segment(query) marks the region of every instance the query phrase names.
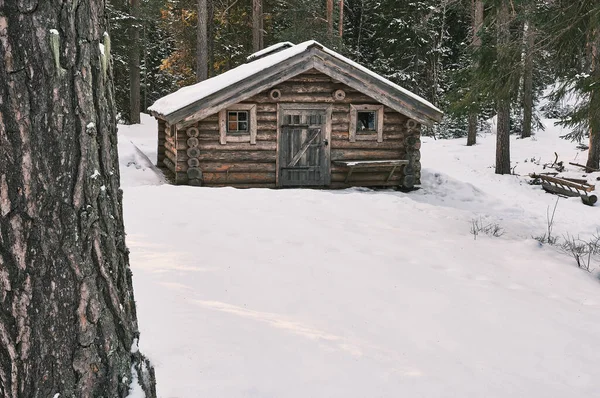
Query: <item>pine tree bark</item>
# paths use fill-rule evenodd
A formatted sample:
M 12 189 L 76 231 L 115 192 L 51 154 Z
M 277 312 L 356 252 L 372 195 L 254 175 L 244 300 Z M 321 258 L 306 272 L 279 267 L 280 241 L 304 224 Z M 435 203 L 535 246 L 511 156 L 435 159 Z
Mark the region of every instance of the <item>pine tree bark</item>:
M 77 4 L 64 0 L 0 2 L 0 397 L 126 397 L 134 378 L 138 378 L 148 397 L 155 397 L 153 370 L 137 350 L 138 329 L 128 252 L 125 242 L 117 150 L 116 122 L 109 40 L 105 32 L 104 1 L 85 1 Z
M 473 51 L 477 51 L 481 47 L 482 43 L 480 33 L 483 26 L 484 13 L 483 0 L 472 0 L 472 12 L 473 16 L 472 21 L 472 45 Z M 476 112 L 471 112 L 468 117 L 467 146 L 472 146 L 476 144 L 477 131 L 478 127 L 478 116 Z
M 262 0 L 253 0 L 252 14 L 253 26 L 252 30 L 253 32 L 253 51 L 257 52 L 263 49 L 262 43 L 263 41 L 262 34 L 263 36 L 262 25 Z
M 338 25 L 339 35 L 340 39 L 343 38 L 344 28 L 344 13 L 345 1 L 343 0 L 339 0 L 339 18 Z
M 198 82 L 206 80 L 208 77 L 208 7 L 207 0 L 198 0 L 197 6 L 198 6 L 197 40 L 197 60 L 196 77 Z
M 525 55 L 523 67 L 523 121 L 522 138 L 531 137 L 532 133 L 533 113 L 533 70 L 534 66 L 533 51 L 535 40 L 535 27 L 529 22 L 525 22 L 524 36 L 525 47 L 524 51 Z
M 590 100 L 590 114 L 589 118 L 590 132 L 589 151 L 586 166 L 595 169 L 600 169 L 600 94 L 599 90 L 592 90 Z M 596 28 L 592 34 L 591 43 L 591 54 L 592 58 L 591 67 L 591 75 L 595 77 L 595 81 L 600 81 L 600 28 Z
M 510 90 L 502 90 L 498 93 L 497 104 L 497 130 L 496 159 L 495 174 L 510 174 Z M 510 41 L 509 17 L 510 17 L 508 0 L 502 0 L 497 11 L 497 50 L 498 54 L 497 59 L 500 79 L 504 78 L 502 71 L 507 69 L 508 60 L 506 58 L 507 46 Z
M 214 26 L 214 5 L 213 0 L 208 0 L 207 5 L 208 18 L 207 25 L 207 30 L 208 52 L 208 76 L 210 77 L 214 76 L 215 72 L 214 65 Z
M 130 110 L 129 121 L 133 124 L 140 124 L 140 101 L 141 103 L 140 94 L 140 29 L 139 25 L 140 21 L 140 0 L 131 0 L 131 15 L 133 19 L 130 27 L 131 45 L 129 58 L 130 80 Z
M 327 10 L 326 9 L 327 14 L 326 16 L 328 27 L 328 36 L 330 40 L 333 38 L 333 29 L 334 23 L 333 19 L 334 1 L 332 0 L 327 0 L 327 6 L 326 4 Z

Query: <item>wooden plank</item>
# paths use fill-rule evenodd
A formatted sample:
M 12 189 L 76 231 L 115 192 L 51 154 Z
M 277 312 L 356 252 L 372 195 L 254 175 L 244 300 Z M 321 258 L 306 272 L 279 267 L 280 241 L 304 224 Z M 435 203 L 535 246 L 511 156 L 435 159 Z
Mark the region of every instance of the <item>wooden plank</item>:
M 203 151 L 266 151 L 277 151 L 277 144 L 274 142 L 257 142 L 254 146 L 249 142 L 229 142 L 230 137 L 228 137 L 227 145 L 216 145 L 211 143 L 203 142 L 200 143 L 200 149 Z
M 226 145 L 227 143 L 227 113 L 226 109 L 222 109 L 219 113 L 219 135 L 220 139 L 219 140 L 221 145 Z
M 219 173 L 207 172 L 203 172 L 204 184 L 235 183 L 239 184 L 270 183 L 275 183 L 276 176 L 274 172 L 223 172 Z
M 277 187 L 275 183 L 224 183 L 226 184 L 218 183 L 210 183 L 204 185 L 206 186 L 215 188 L 226 187 L 232 187 L 238 189 L 258 189 L 256 188 L 265 189 L 274 189 Z
M 251 136 L 249 135 L 241 135 L 237 136 L 233 135 L 228 135 L 227 138 L 227 143 L 251 143 Z M 207 144 L 203 145 L 206 146 L 206 145 Z
M 349 132 L 349 141 L 352 143 L 356 142 L 357 124 L 358 115 L 358 111 L 357 108 L 351 105 L 350 110 Z
M 370 172 L 364 172 L 354 171 L 348 179 L 347 174 L 349 173 L 340 173 L 336 172 L 331 174 L 331 182 L 344 182 L 351 183 L 354 181 L 359 181 L 364 182 L 394 183 L 394 181 L 397 186 L 402 179 L 402 175 L 397 174 L 388 180 L 389 175 L 389 171 L 385 172 L 376 173 Z
M 332 161 L 341 160 L 361 161 L 362 160 L 396 160 L 403 159 L 406 155 L 403 151 L 395 150 L 363 150 L 341 149 L 331 149 L 331 157 Z
M 351 142 L 347 140 L 341 140 L 333 139 L 331 142 L 331 149 L 354 149 L 359 150 L 364 149 L 368 149 L 395 150 L 402 150 L 404 147 L 404 141 L 391 141 L 377 142 L 377 136 L 375 135 L 372 140 L 366 141 L 358 140 L 355 142 Z
M 386 188 L 390 188 L 397 187 L 401 184 L 397 181 L 391 181 L 387 182 L 383 181 L 349 181 L 348 183 L 344 182 L 336 182 L 332 181 L 327 188 L 332 189 L 344 189 L 354 187 L 379 188 L 379 187 Z
M 170 159 L 168 158 L 164 158 L 163 161 L 163 163 L 170 171 L 175 172 L 175 166 L 174 162 Z
M 532 178 L 540 178 L 541 180 L 550 182 L 579 190 L 586 192 L 590 192 L 595 190 L 595 186 L 591 185 L 575 183 L 564 179 L 547 175 L 542 175 L 532 174 Z
M 222 162 L 231 163 L 242 162 L 265 163 L 275 163 L 277 151 L 202 151 L 198 157 L 201 162 Z M 189 158 L 185 152 L 181 150 L 178 154 L 179 160 L 186 162 Z
M 215 173 L 224 172 L 249 172 L 253 173 L 262 172 L 267 172 L 276 173 L 276 163 L 221 163 L 201 162 L 198 167 L 204 172 L 211 172 Z
M 354 168 L 363 167 L 367 168 L 376 167 L 386 167 L 388 168 L 392 166 L 400 166 L 409 164 L 409 160 L 386 160 L 380 161 L 368 160 L 366 161 L 334 161 L 334 164 L 350 167 L 356 167 Z

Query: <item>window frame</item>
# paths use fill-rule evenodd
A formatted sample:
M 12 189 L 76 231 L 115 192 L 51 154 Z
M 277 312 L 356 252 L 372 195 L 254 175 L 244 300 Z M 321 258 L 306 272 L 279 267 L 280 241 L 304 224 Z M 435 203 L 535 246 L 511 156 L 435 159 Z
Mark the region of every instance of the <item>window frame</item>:
M 249 115 L 250 117 L 249 111 L 245 110 L 227 110 L 226 115 L 227 119 L 226 124 L 227 122 L 227 135 L 238 135 L 249 134 L 250 130 L 250 120 Z M 231 130 L 230 128 L 232 123 L 234 123 L 238 126 L 236 130 Z M 246 123 L 246 128 L 243 130 L 240 129 L 240 123 Z M 232 114 L 236 114 L 236 120 L 232 121 L 230 118 Z M 243 121 L 239 119 L 240 114 L 246 115 Z
M 361 136 L 359 140 L 383 142 L 384 109 L 384 105 L 373 105 L 366 104 L 362 105 L 350 105 L 350 121 L 349 142 L 357 142 L 357 136 Z M 358 112 L 375 112 L 375 118 L 376 130 L 372 131 L 362 131 L 358 130 Z
M 219 111 L 219 121 L 220 143 L 221 145 L 225 145 L 228 143 L 250 143 L 250 145 L 256 145 L 257 127 L 257 117 L 256 104 L 237 104 L 229 108 Z M 230 132 L 229 129 L 228 120 L 229 112 L 247 112 L 248 131 L 238 131 Z

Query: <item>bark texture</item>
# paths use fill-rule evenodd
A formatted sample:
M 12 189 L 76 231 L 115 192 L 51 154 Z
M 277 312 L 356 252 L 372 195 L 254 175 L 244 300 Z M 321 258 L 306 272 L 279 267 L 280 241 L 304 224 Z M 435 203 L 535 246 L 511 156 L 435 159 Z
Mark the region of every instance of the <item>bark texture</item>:
M 208 79 L 208 3 L 207 5 L 208 0 L 198 0 L 198 13 L 197 36 L 197 63 L 196 76 L 198 82 Z
M 482 43 L 480 32 L 483 25 L 484 15 L 483 0 L 472 0 L 472 43 L 473 51 L 477 51 L 481 47 Z M 472 146 L 476 144 L 478 121 L 478 115 L 474 112 L 470 112 L 468 119 L 467 146 Z
M 263 17 L 262 10 L 262 0 L 253 0 L 252 16 L 253 26 L 252 30 L 253 34 L 253 51 L 257 52 L 263 49 L 263 36 L 262 21 Z
M 497 130 L 496 159 L 495 174 L 510 174 L 510 90 L 504 90 L 504 92 L 500 92 L 497 102 Z M 508 62 L 507 57 L 507 46 L 510 41 L 510 31 L 509 27 L 510 19 L 508 0 L 502 0 L 497 12 L 497 20 L 498 62 L 501 73 L 507 69 Z
M 535 28 L 531 23 L 527 22 L 524 29 L 524 42 L 525 46 L 524 51 L 523 88 L 523 121 L 522 138 L 526 138 L 532 136 L 533 112 L 533 74 L 534 62 L 533 53 L 535 41 Z
M 328 37 L 331 39 L 333 36 L 333 29 L 334 23 L 333 19 L 334 1 L 332 0 L 326 0 L 327 2 L 326 9 L 327 7 L 326 13 L 327 13 L 326 17 L 328 25 Z
M 339 19 L 338 23 L 339 37 L 343 39 L 344 27 L 344 10 L 345 4 L 344 0 L 339 0 Z
M 117 152 L 117 141 L 109 42 L 103 1 L 30 0 L 0 1 L 0 396 L 9 398 L 28 397 L 127 397 L 134 374 L 145 388 L 147 397 L 155 397 L 153 370 L 137 350 L 132 350 L 139 337 L 128 252 L 125 243 Z
M 130 78 L 130 123 L 135 124 L 140 124 L 140 38 L 140 30 L 139 26 L 140 8 L 140 0 L 131 0 L 131 16 L 133 17 L 132 24 L 130 28 L 131 40 L 131 44 L 129 60 Z

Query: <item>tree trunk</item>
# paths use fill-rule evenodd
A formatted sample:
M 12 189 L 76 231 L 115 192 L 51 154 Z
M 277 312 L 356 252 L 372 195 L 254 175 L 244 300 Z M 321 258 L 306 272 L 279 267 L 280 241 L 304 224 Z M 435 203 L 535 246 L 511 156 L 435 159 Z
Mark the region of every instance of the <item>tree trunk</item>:
M 214 60 L 214 10 L 214 5 L 213 0 L 208 0 L 207 5 L 208 18 L 207 25 L 207 30 L 208 52 L 208 76 L 211 77 L 215 75 Z
M 510 102 L 504 99 L 497 102 L 497 131 L 496 154 L 496 159 L 495 174 L 510 174 L 511 170 L 510 169 Z
M 327 13 L 326 17 L 328 25 L 328 38 L 331 40 L 333 37 L 333 28 L 334 24 L 333 17 L 334 4 L 333 0 L 327 0 Z
M 252 16 L 253 24 L 253 29 L 252 27 L 253 35 L 253 51 L 256 52 L 262 50 L 262 26 L 262 0 L 253 0 Z
M 140 39 L 140 29 L 139 25 L 140 9 L 140 0 L 131 0 L 131 16 L 134 18 L 130 27 L 131 43 L 129 58 L 130 80 L 130 123 L 135 124 L 140 124 Z
M 79 2 L 75 8 L 71 0 L 0 2 L 0 395 L 7 398 L 30 397 L 127 397 L 132 381 L 139 380 L 148 397 L 155 397 L 153 370 L 136 348 L 139 336 L 128 253 L 125 242 L 117 149 L 116 125 L 109 38 L 107 34 L 103 0 Z
M 483 26 L 484 14 L 483 0 L 472 0 L 472 11 L 473 15 L 472 22 L 472 43 L 473 51 L 477 51 L 481 47 L 482 43 L 480 32 Z M 468 119 L 467 146 L 472 146 L 476 144 L 477 131 L 478 127 L 478 114 L 474 112 L 470 112 Z
M 600 169 L 600 92 L 597 90 L 592 90 L 590 100 L 590 114 L 589 118 L 590 132 L 590 137 L 588 157 L 586 165 L 588 167 L 596 169 Z M 591 75 L 594 76 L 596 81 L 600 81 L 600 28 L 596 28 L 591 39 L 591 54 L 592 58 L 591 69 Z
M 206 80 L 208 77 L 208 9 L 207 0 L 198 0 L 198 12 L 197 35 L 197 60 L 196 77 L 198 82 Z
M 499 92 L 497 102 L 497 132 L 496 155 L 496 163 L 495 170 L 496 174 L 510 174 L 510 89 L 505 92 Z M 503 71 L 509 67 L 508 60 L 506 55 L 507 51 L 506 47 L 510 40 L 509 17 L 509 7 L 508 0 L 502 0 L 497 12 L 497 43 L 498 75 L 502 79 Z
M 534 66 L 533 53 L 533 49 L 535 42 L 535 31 L 530 22 L 526 22 L 524 29 L 525 54 L 523 69 L 523 121 L 522 138 L 531 137 L 532 133 L 533 111 L 533 70 Z
M 345 4 L 344 0 L 339 0 L 339 23 L 338 21 L 339 35 L 340 39 L 343 38 L 344 28 L 344 8 Z

